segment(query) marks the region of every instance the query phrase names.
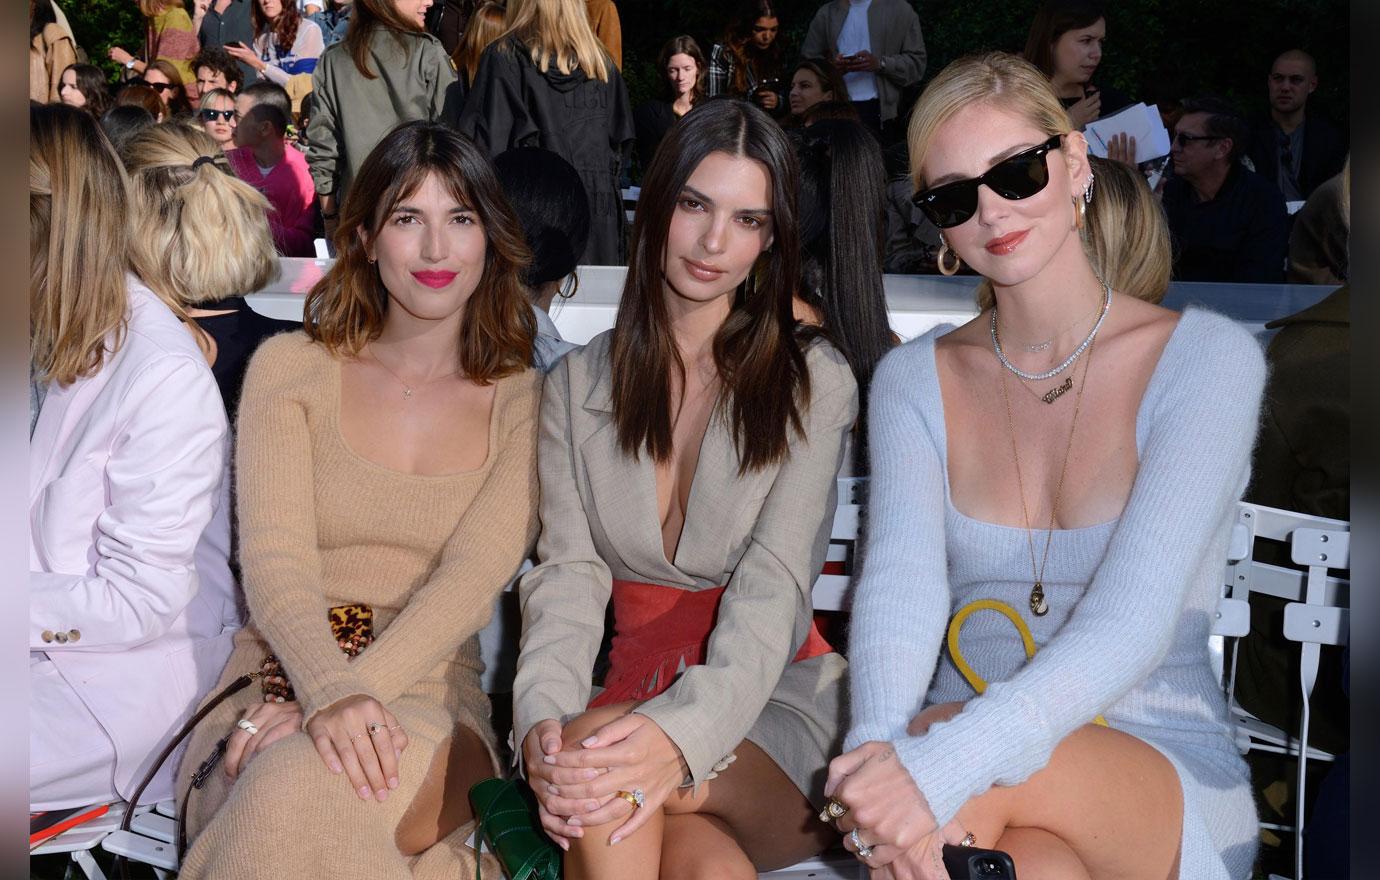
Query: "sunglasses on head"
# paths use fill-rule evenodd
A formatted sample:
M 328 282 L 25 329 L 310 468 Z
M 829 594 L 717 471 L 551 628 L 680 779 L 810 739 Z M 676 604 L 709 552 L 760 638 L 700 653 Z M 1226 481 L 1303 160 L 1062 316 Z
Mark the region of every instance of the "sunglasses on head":
M 1020 152 L 999 162 L 981 176 L 942 184 L 916 193 L 911 200 L 938 228 L 949 228 L 963 224 L 976 213 L 978 205 L 978 187 L 984 184 L 1006 200 L 1020 200 L 1033 196 L 1045 188 L 1049 181 L 1049 172 L 1045 158 L 1047 153 L 1061 146 L 1061 135 L 1054 135 L 1042 144 Z
M 231 120 L 236 112 L 232 109 L 224 110 L 202 109 L 199 112 L 200 118 L 206 121 L 214 121 L 218 118 L 227 122 Z

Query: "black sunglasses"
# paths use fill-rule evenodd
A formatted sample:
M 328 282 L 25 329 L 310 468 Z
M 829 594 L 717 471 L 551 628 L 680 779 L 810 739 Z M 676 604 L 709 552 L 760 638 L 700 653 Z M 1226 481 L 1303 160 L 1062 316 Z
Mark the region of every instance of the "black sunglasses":
M 145 82 L 146 85 L 160 93 L 164 91 L 177 88 L 176 86 L 170 83 L 164 82 Z
M 975 214 L 978 206 L 978 187 L 984 184 L 1006 200 L 1021 200 L 1032 196 L 1043 190 L 1049 182 L 1049 172 L 1045 157 L 1047 153 L 1060 147 L 1062 135 L 1054 135 L 1044 143 L 1016 154 L 996 164 L 981 176 L 947 183 L 918 192 L 912 197 L 912 201 L 938 228 L 949 228 L 963 224 Z
M 199 112 L 200 118 L 207 121 L 214 121 L 219 118 L 227 122 L 236 114 L 234 109 L 221 110 L 207 109 L 201 109 Z
M 1181 132 L 1176 132 L 1171 141 L 1171 145 L 1184 145 L 1196 141 L 1209 141 L 1223 139 L 1219 136 L 1185 134 Z

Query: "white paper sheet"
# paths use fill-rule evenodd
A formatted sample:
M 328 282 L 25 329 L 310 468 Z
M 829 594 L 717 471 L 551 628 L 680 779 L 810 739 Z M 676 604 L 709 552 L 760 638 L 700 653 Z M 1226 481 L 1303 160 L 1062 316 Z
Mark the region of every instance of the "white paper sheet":
M 1092 154 L 1103 158 L 1107 158 L 1107 144 L 1116 134 L 1125 133 L 1136 139 L 1136 164 L 1166 156 L 1170 151 L 1170 139 L 1156 106 L 1147 106 L 1142 102 L 1130 106 L 1112 115 L 1087 124 L 1084 132 L 1089 143 L 1089 149 Z

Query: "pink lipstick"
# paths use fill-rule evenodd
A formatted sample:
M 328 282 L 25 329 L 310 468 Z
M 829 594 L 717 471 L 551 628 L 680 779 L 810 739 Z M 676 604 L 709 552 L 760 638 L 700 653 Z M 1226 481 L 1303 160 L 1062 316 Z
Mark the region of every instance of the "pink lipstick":
M 416 280 L 429 287 L 436 289 L 444 288 L 453 282 L 458 273 L 449 271 L 432 270 L 416 271 L 411 273 Z

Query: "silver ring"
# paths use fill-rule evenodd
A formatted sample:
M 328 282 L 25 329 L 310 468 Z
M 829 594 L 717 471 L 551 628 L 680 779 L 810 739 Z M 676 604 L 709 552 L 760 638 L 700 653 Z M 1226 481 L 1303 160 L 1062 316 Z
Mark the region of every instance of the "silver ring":
M 967 848 L 975 847 L 976 843 L 976 837 L 972 832 L 968 832 L 963 838 L 958 845 Z
M 241 718 L 236 724 L 237 728 L 247 731 L 251 737 L 257 735 L 259 732 L 259 728 L 253 722 L 246 718 Z
M 370 722 L 367 726 L 368 732 L 371 737 L 377 735 L 380 731 L 384 731 L 388 730 L 388 726 L 382 722 L 374 721 L 376 722 Z
M 861 859 L 871 858 L 873 851 L 872 847 L 863 844 L 860 839 L 857 828 L 854 828 L 849 834 L 849 838 L 856 848 L 856 853 Z

